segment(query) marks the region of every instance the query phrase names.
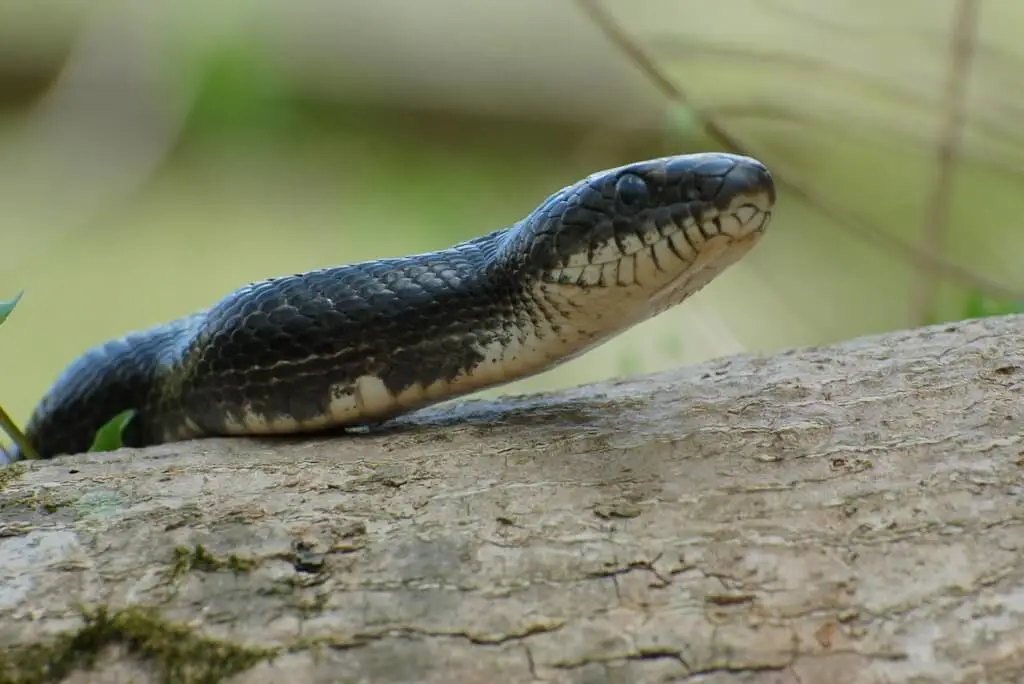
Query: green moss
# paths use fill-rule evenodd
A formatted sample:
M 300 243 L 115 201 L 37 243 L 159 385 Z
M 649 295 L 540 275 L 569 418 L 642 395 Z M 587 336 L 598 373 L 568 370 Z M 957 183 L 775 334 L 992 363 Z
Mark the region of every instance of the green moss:
M 61 681 L 75 670 L 92 668 L 106 648 L 117 645 L 123 647 L 129 655 L 151 667 L 156 679 L 166 684 L 214 684 L 275 656 L 276 650 L 247 648 L 226 642 L 198 636 L 185 626 L 166 622 L 153 609 L 134 607 L 112 613 L 104 606 L 92 611 L 82 611 L 85 623 L 78 631 L 65 633 L 48 645 L 36 645 L 0 653 L 0 684 L 41 684 Z
M 203 545 L 197 544 L 191 549 L 184 546 L 174 548 L 174 561 L 169 571 L 170 578 L 177 578 L 193 570 L 208 572 L 215 572 L 222 569 L 228 569 L 237 573 L 246 572 L 254 568 L 257 564 L 255 560 L 243 558 L 233 553 L 226 558 L 219 558 L 210 553 Z
M 6 488 L 7 485 L 22 475 L 26 472 L 26 466 L 22 463 L 14 463 L 0 469 L 0 491 Z
M 46 489 L 34 491 L 28 495 L 7 500 L 3 503 L 3 507 L 16 506 L 25 506 L 31 508 L 40 508 L 47 513 L 52 514 L 67 504 L 54 499 Z
M 237 573 L 249 571 L 257 565 L 256 560 L 241 557 L 235 554 L 230 554 L 227 560 L 227 568 Z

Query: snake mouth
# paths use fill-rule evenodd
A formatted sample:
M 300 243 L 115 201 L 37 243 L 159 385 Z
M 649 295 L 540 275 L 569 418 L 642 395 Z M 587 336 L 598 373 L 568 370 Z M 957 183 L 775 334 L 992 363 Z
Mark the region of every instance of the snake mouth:
M 690 277 L 728 255 L 733 248 L 744 254 L 765 233 L 772 217 L 773 197 L 767 192 L 737 195 L 721 208 L 712 205 L 664 207 L 653 212 L 643 229 L 624 234 L 617 234 L 603 244 L 570 257 L 565 265 L 551 270 L 547 281 L 561 285 L 583 287 L 652 287 L 656 290 L 677 279 Z

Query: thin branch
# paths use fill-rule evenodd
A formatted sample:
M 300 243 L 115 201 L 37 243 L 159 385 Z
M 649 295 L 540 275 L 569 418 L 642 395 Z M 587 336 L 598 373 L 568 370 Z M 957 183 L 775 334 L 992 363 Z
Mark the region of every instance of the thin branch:
M 917 154 L 925 154 L 934 150 L 934 145 L 929 145 L 920 134 L 920 126 L 913 127 L 911 123 L 891 127 L 884 131 L 876 126 L 861 125 L 860 117 L 847 117 L 846 121 L 840 120 L 824 108 L 814 111 L 799 112 L 793 108 L 780 105 L 748 96 L 742 104 L 725 104 L 697 107 L 693 109 L 699 119 L 708 118 L 730 123 L 746 120 L 812 127 L 829 135 L 841 136 L 846 139 L 856 138 L 868 144 L 882 143 L 890 150 L 896 148 Z M 1006 141 L 1000 150 L 992 150 L 987 141 L 977 141 L 977 146 L 982 149 L 972 154 L 962 149 L 959 156 L 961 162 L 968 160 L 978 168 L 997 172 L 1009 179 L 1024 181 L 1024 169 L 1017 160 L 1022 150 Z
M 832 84 L 842 79 L 843 87 L 856 86 L 863 90 L 868 98 L 886 98 L 890 104 L 919 111 L 934 111 L 945 98 L 917 93 L 913 89 L 859 72 L 843 65 L 831 64 L 809 56 L 793 54 L 779 50 L 744 48 L 693 38 L 683 42 L 677 37 L 647 33 L 645 40 L 652 54 L 664 55 L 673 59 L 685 59 L 690 63 L 710 61 L 720 65 L 724 63 L 740 63 L 746 68 L 769 68 L 774 78 L 828 78 Z M 1024 140 L 1024 134 L 1014 125 L 1022 116 L 1012 102 L 1001 108 L 994 102 L 971 121 L 972 129 L 988 144 L 997 146 L 1001 152 L 1012 155 Z M 990 154 L 976 153 L 970 156 L 972 162 L 1017 175 L 1021 174 L 1020 164 L 993 161 Z M 907 123 L 902 135 L 924 140 L 930 150 L 934 150 L 934 136 L 925 135 L 917 121 Z M 971 62 L 980 65 L 985 45 L 975 42 Z M 999 58 L 1009 65 L 1017 65 L 1024 70 L 1024 61 L 1000 53 Z M 960 160 L 968 158 L 968 151 L 961 149 Z M 706 107 L 707 112 L 717 111 L 718 107 Z M 842 108 L 843 104 L 832 103 L 833 108 Z M 770 106 L 781 109 L 779 105 L 758 105 L 754 106 Z M 826 113 L 825 118 L 836 118 Z
M 972 287 L 993 297 L 1018 300 L 1024 298 L 1024 294 L 938 255 L 920 250 L 914 245 L 899 239 L 810 189 L 810 185 L 795 173 L 788 172 L 784 175 L 774 170 L 777 185 L 787 189 L 792 196 L 818 209 L 844 228 L 895 254 L 918 268 L 928 268 L 942 276 Z M 753 156 L 748 146 L 713 120 L 701 115 L 700 111 L 693 107 L 686 93 L 665 76 L 643 49 L 631 40 L 608 13 L 604 11 L 597 0 L 577 0 L 578 4 L 611 43 L 623 52 L 667 99 L 683 106 L 694 115 L 707 133 L 728 151 Z
M 35 450 L 24 434 L 1 406 L 0 409 L 0 429 L 8 435 L 20 451 L 22 460 L 38 460 L 39 457 Z M 4 449 L 9 458 L 10 452 Z
M 921 235 L 921 250 L 939 255 L 943 255 L 947 239 L 951 206 L 958 159 L 961 152 L 963 132 L 966 116 L 966 91 L 968 77 L 975 49 L 980 8 L 977 0 L 959 0 L 953 13 L 952 41 L 945 93 L 946 115 L 945 126 L 937 146 L 937 169 L 933 190 L 924 207 Z M 931 269 L 917 270 L 910 301 L 912 322 L 922 326 L 930 320 L 939 285 L 937 274 Z
M 577 0 L 582 9 L 601 30 L 605 37 L 623 52 L 647 77 L 666 99 L 678 103 L 690 110 L 694 109 L 685 93 L 663 74 L 650 57 L 622 31 L 609 14 L 600 7 L 598 0 Z M 702 117 L 700 122 L 710 136 L 716 139 L 732 152 L 744 154 L 741 142 L 716 124 L 713 120 Z

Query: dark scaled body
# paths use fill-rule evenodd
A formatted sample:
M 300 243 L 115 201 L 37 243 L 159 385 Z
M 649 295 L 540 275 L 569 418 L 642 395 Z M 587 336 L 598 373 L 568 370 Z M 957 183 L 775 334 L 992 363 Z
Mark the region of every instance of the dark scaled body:
M 555 342 L 565 355 L 583 345 L 565 337 L 586 327 L 578 322 L 647 295 L 642 282 L 586 281 L 593 274 L 579 264 L 600 270 L 608 254 L 633 259 L 658 254 L 654 241 L 695 225 L 709 237 L 746 196 L 762 215 L 755 232 L 763 232 L 775 197 L 771 177 L 761 164 L 743 156 L 710 154 L 661 158 L 596 173 L 551 195 L 519 223 L 441 251 L 330 268 L 253 283 L 235 291 L 208 310 L 95 347 L 68 366 L 36 408 L 25 432 L 42 458 L 85 451 L 102 425 L 127 408 L 137 412 L 124 434 L 127 447 L 207 436 L 297 431 L 307 425 L 335 426 L 338 408 L 363 378 L 397 396 L 412 387 L 436 386 L 448 394 L 429 397 L 434 402 L 474 389 L 469 382 L 461 390 L 458 378 L 469 378 L 486 364 L 491 384 L 538 372 L 551 365 Z M 678 258 L 675 275 L 656 263 L 658 277 L 684 277 L 692 259 L 667 241 Z M 398 406 L 355 416 L 371 422 L 401 411 Z M 686 236 L 688 250 L 698 253 L 701 245 Z M 494 350 L 518 349 L 507 361 Z M 573 267 L 581 274 L 575 282 L 564 281 Z M 627 324 L 610 321 L 608 335 Z M 631 245 L 642 245 L 643 253 L 630 255 Z M 523 361 L 528 352 L 537 355 L 536 363 Z

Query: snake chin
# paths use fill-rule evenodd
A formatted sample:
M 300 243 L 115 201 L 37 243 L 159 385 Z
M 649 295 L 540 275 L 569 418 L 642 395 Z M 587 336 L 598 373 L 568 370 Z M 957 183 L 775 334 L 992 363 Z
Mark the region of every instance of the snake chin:
M 651 295 L 644 314 L 644 318 L 650 318 L 681 303 L 701 290 L 726 269 L 744 256 L 756 244 L 760 236 L 755 233 L 742 238 L 736 239 L 725 236 L 716 236 L 708 241 L 707 248 L 692 266 L 674 280 Z
M 650 318 L 681 303 L 702 289 L 729 267 L 737 262 L 744 256 L 760 241 L 771 219 L 771 212 L 752 205 L 746 205 L 731 213 L 731 220 L 717 222 L 723 229 L 705 240 L 696 258 L 678 275 L 666 285 L 651 294 L 643 318 Z

